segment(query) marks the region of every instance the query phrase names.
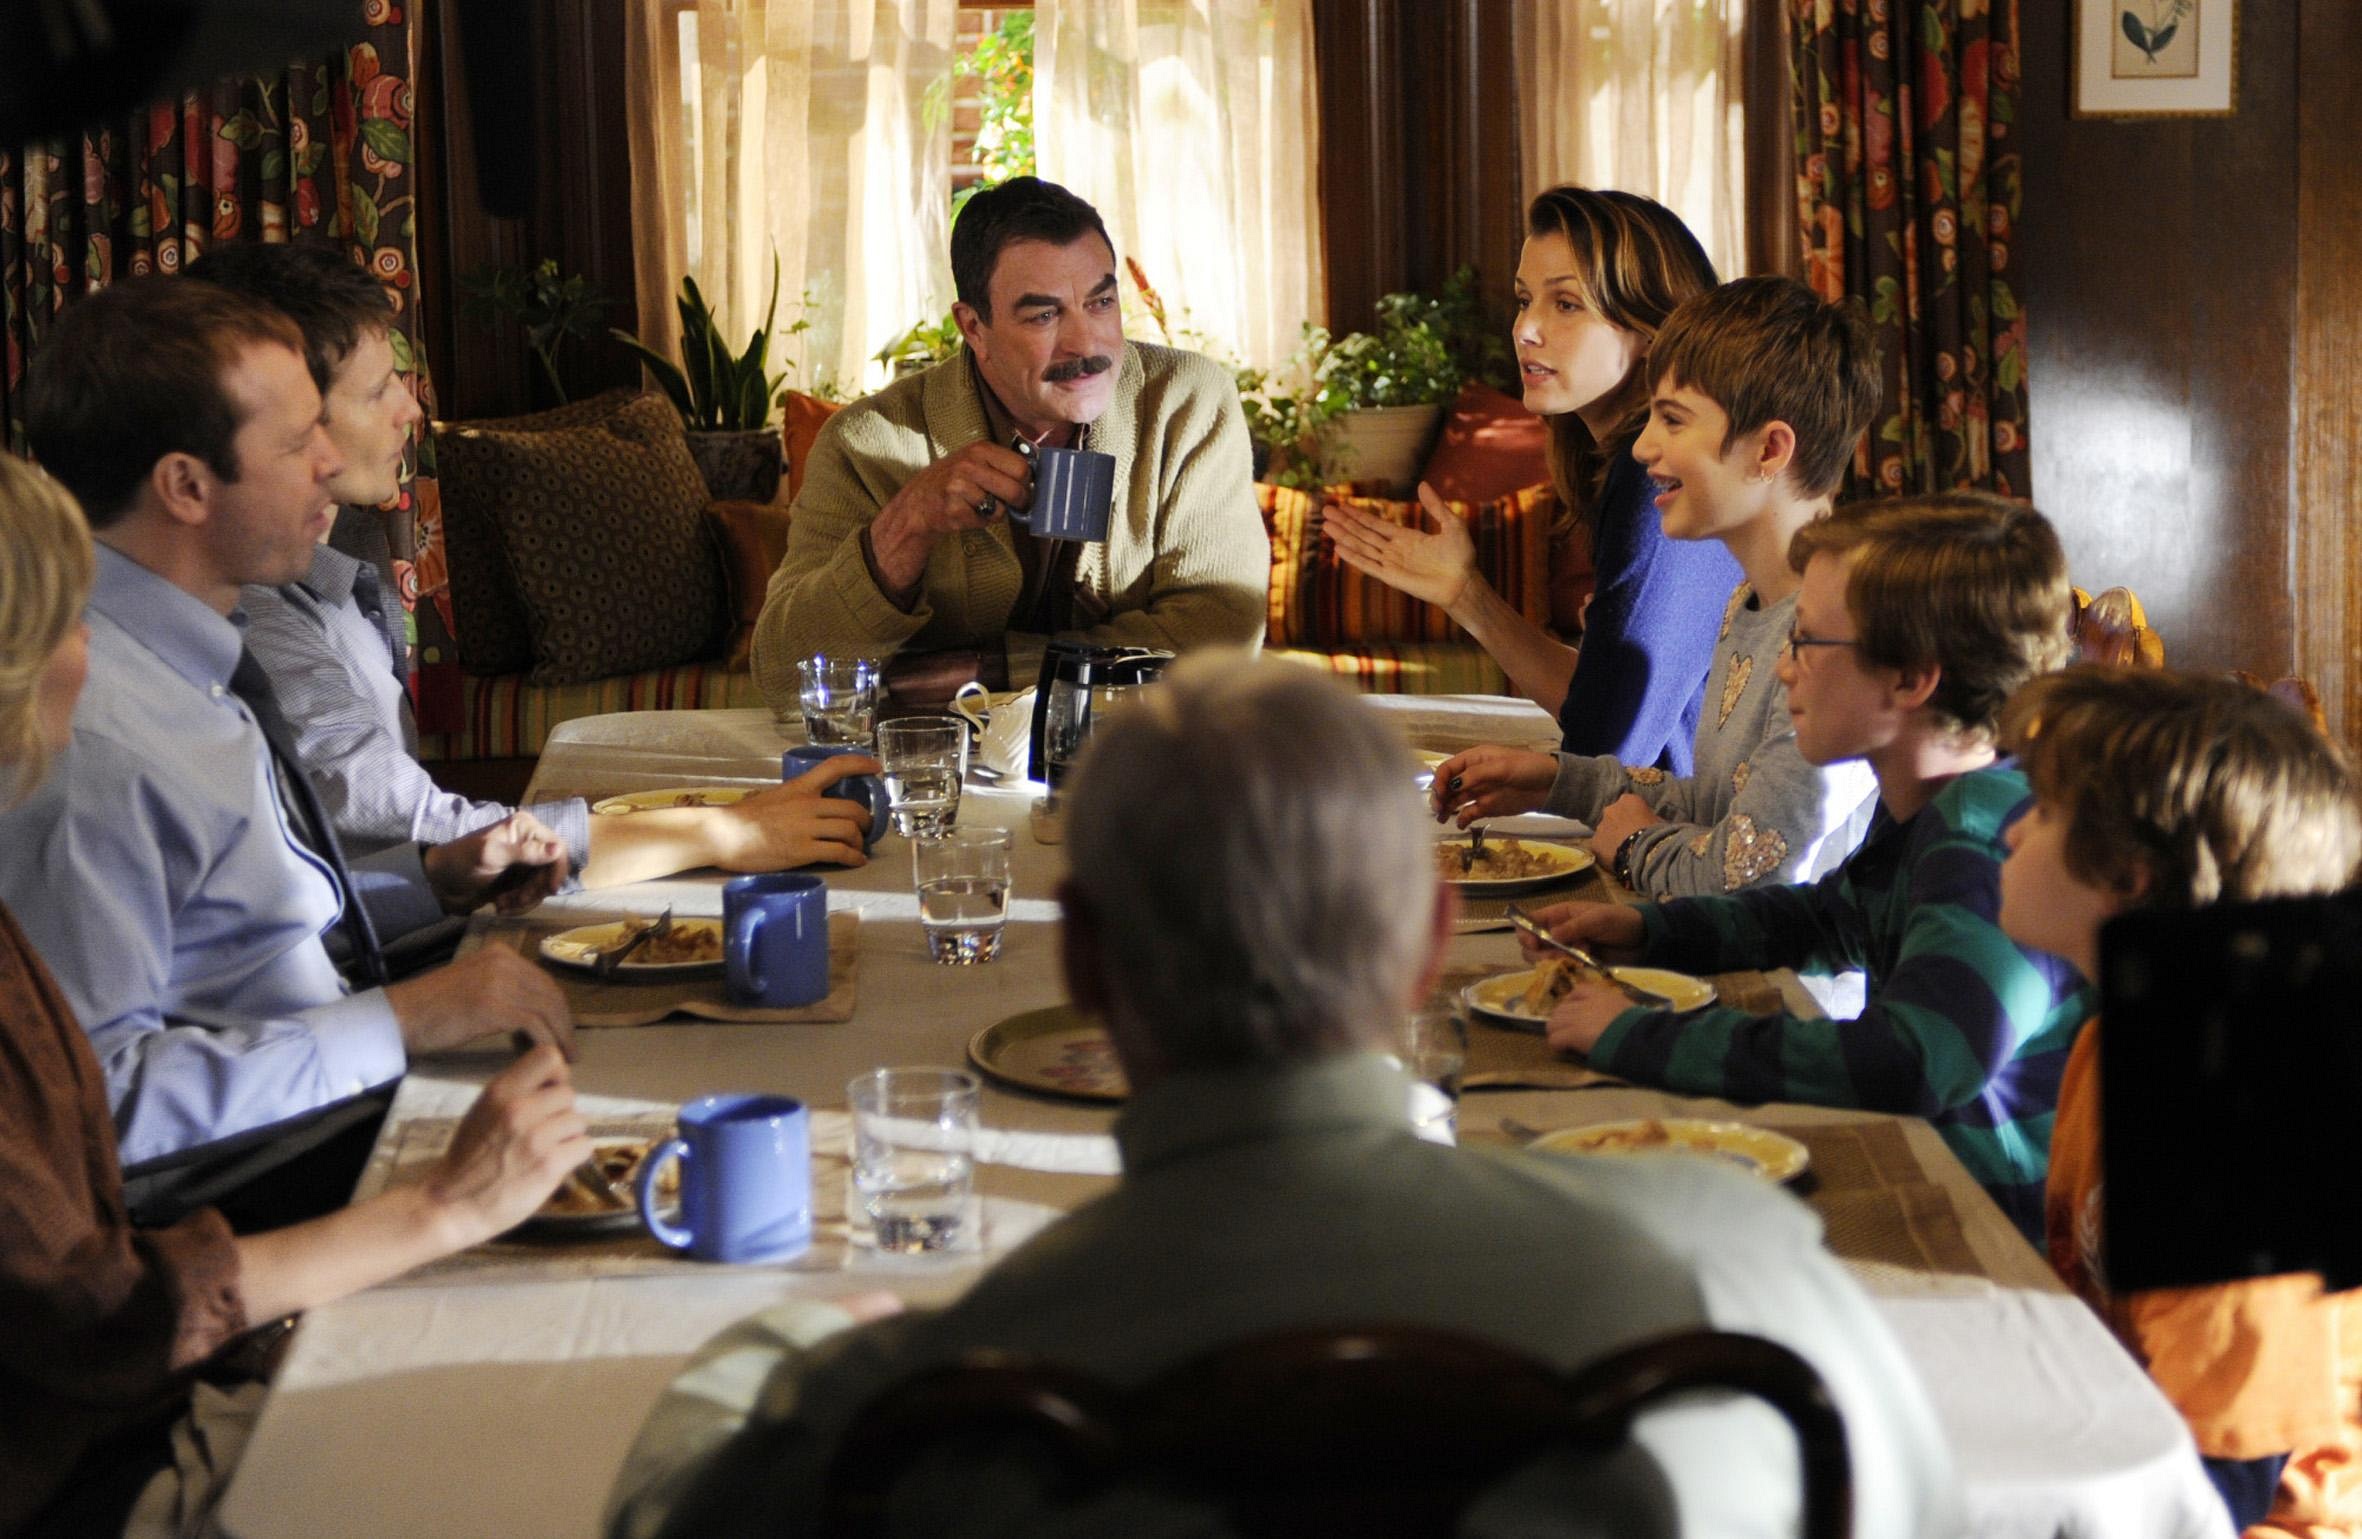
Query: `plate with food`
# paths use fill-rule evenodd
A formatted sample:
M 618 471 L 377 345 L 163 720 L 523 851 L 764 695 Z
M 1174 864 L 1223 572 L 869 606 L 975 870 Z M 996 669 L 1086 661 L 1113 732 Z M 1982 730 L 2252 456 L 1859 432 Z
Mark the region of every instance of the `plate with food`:
M 1446 838 L 1435 843 L 1437 876 L 1470 896 L 1505 895 L 1545 886 L 1586 870 L 1597 863 L 1589 848 L 1500 835 L 1487 835 L 1471 857 L 1472 841 L 1466 838 Z
M 686 977 L 719 969 L 723 961 L 722 923 L 718 918 L 675 918 L 668 932 L 644 942 L 615 969 L 614 978 L 643 980 Z M 552 963 L 591 970 L 600 955 L 625 942 L 632 934 L 653 924 L 655 920 L 640 918 L 577 927 L 544 937 L 540 945 L 541 955 Z
M 627 793 L 605 798 L 593 803 L 590 810 L 595 814 L 616 815 L 650 810 L 720 806 L 731 805 L 753 794 L 756 788 L 744 786 L 700 786 L 668 788 Z
M 1806 1172 L 1810 1154 L 1801 1142 L 1771 1130 L 1738 1122 L 1683 1118 L 1644 1118 L 1553 1131 L 1535 1140 L 1528 1146 L 1539 1152 L 1600 1155 L 1694 1153 L 1725 1160 L 1776 1184 L 1792 1181 Z
M 598 1140 L 586 1164 L 594 1164 L 610 1185 L 604 1187 L 581 1166 L 574 1168 L 544 1203 L 514 1232 L 520 1236 L 558 1239 L 612 1234 L 636 1230 L 642 1226 L 636 1198 L 636 1182 L 641 1164 L 662 1140 Z M 673 1161 L 657 1178 L 656 1195 L 660 1212 L 677 1208 L 679 1200 L 679 1164 Z
M 1463 1003 L 1472 1011 L 1499 1021 L 1540 1030 L 1557 1003 L 1588 970 L 1568 958 L 1553 958 L 1533 968 L 1501 974 L 1474 982 L 1462 992 Z M 1666 969 L 1636 966 L 1616 966 L 1609 969 L 1620 980 L 1664 996 L 1671 1002 L 1663 1008 L 1684 1014 L 1713 1002 L 1717 994 L 1711 982 Z
M 1007 1085 L 1090 1101 L 1119 1102 L 1129 1098 L 1129 1086 L 1104 1025 L 1064 1004 L 1026 1012 L 985 1027 L 969 1043 L 969 1060 L 990 1077 Z

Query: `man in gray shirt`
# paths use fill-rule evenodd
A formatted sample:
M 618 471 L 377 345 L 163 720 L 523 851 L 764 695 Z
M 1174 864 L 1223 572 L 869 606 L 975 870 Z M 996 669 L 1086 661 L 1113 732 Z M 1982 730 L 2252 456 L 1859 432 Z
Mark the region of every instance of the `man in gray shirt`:
M 1228 1340 L 1294 1327 L 1407 1322 L 1485 1337 L 1568 1368 L 1664 1332 L 1711 1325 L 1770 1337 L 1805 1356 L 1830 1386 L 1848 1428 L 1859 1536 L 1932 1539 L 1957 1527 L 1952 1468 L 1920 1386 L 1860 1289 L 1822 1248 L 1810 1210 L 1755 1180 L 1706 1160 L 1618 1161 L 1455 1149 L 1424 1142 L 1412 1132 L 1409 1081 L 1384 1051 L 1398 1020 L 1426 994 L 1451 936 L 1405 742 L 1345 690 L 1317 673 L 1239 653 L 1194 656 L 1159 686 L 1159 696 L 1101 730 L 1067 801 L 1062 964 L 1070 997 L 1104 1019 L 1134 1093 L 1114 1126 L 1125 1172 L 1119 1184 L 1012 1254 L 960 1300 L 942 1309 L 896 1312 L 891 1298 L 793 1299 L 741 1322 L 706 1347 L 658 1402 L 620 1476 L 608 1510 L 614 1539 L 811 1532 L 829 1453 L 854 1413 L 883 1390 L 932 1366 L 997 1347 L 1133 1385 Z M 1679 1533 L 1687 1536 L 1794 1533 L 1798 1459 L 1786 1428 L 1763 1407 L 1744 1401 L 1697 1402 L 1642 1418 L 1639 1460 L 1544 1459 L 1481 1499 L 1463 1533 Z M 924 1493 L 945 1520 L 936 1532 L 1045 1532 L 1047 1516 L 1025 1480 L 955 1468 Z M 1056 1532 L 1179 1532 L 1168 1500 L 1116 1492 Z M 1630 1520 L 1638 1490 L 1671 1491 L 1642 1521 L 1571 1517 L 1598 1503 Z

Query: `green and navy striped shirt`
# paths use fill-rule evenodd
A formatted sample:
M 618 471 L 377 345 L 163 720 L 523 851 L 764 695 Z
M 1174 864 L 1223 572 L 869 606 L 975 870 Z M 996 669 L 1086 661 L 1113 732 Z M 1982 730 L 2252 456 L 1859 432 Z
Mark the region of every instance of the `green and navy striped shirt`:
M 1925 1117 L 2020 1229 L 2038 1240 L 2052 1120 L 2067 1053 L 2095 1003 L 2081 975 L 2057 958 L 2020 948 L 1997 927 L 2004 830 L 2030 796 L 2024 776 L 2006 762 L 1953 779 L 1913 818 L 1897 822 L 1881 804 L 1860 849 L 1820 882 L 1642 905 L 1647 961 L 1699 973 L 1785 966 L 1820 973 L 1862 968 L 1870 980 L 1867 1006 L 1856 1020 L 1835 1021 L 1717 1007 L 1686 1015 L 1634 1008 L 1618 1016 L 1589 1056 L 1595 1067 L 1683 1093 L 1859 1108 Z

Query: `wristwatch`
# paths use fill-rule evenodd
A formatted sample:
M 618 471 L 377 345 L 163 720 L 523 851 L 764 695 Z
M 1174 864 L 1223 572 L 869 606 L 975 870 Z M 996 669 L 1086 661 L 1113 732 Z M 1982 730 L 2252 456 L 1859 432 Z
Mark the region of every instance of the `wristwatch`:
M 1639 841 L 1648 830 L 1644 827 L 1629 832 L 1617 846 L 1610 862 L 1611 874 L 1618 883 L 1628 888 L 1632 886 L 1631 877 L 1631 861 Z

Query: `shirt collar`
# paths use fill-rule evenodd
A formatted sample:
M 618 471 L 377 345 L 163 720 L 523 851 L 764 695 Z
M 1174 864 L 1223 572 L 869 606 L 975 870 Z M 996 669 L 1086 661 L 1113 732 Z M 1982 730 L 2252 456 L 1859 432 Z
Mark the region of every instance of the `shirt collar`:
M 324 543 L 316 546 L 310 569 L 299 585 L 307 589 L 324 603 L 333 606 L 342 604 L 354 594 L 358 574 L 365 563 Z
M 197 688 L 206 689 L 227 685 L 245 645 L 240 627 L 176 585 L 102 542 L 97 547 L 97 567 L 89 608 L 149 650 Z
M 1134 1098 L 1117 1119 L 1113 1130 L 1127 1171 L 1140 1171 L 1220 1147 L 1310 1131 L 1398 1131 L 1408 1137 L 1409 1080 L 1392 1059 L 1371 1053 L 1340 1052 L 1306 1063 L 1285 1066 L 1179 1072 L 1168 1075 Z

